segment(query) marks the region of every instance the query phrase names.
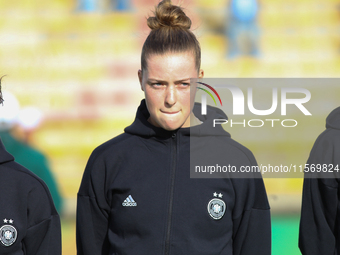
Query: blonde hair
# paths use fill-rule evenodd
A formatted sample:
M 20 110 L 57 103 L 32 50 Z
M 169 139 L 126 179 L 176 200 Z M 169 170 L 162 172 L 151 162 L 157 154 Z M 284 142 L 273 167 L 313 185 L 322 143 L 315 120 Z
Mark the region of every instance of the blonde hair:
M 195 35 L 190 31 L 191 25 L 191 19 L 186 15 L 181 7 L 172 4 L 171 0 L 162 0 L 156 7 L 154 13 L 155 16 L 147 18 L 147 24 L 151 30 L 143 45 L 141 57 L 141 64 L 142 70 L 147 69 L 147 65 L 146 61 L 149 56 L 153 54 L 178 53 L 188 51 L 192 51 L 195 57 L 195 64 L 198 70 L 200 69 L 201 61 L 201 52 L 200 45 Z

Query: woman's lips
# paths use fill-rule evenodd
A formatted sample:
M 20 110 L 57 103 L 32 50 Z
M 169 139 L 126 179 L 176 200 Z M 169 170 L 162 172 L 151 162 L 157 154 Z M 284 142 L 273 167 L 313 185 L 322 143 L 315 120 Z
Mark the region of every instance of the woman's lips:
M 175 114 L 179 112 L 180 111 L 170 111 L 172 112 L 167 111 L 163 111 L 161 110 L 162 113 L 169 114 Z

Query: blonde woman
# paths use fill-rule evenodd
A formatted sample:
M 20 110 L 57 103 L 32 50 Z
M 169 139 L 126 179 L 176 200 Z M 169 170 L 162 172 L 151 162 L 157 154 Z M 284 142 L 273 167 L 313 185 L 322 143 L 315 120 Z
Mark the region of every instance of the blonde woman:
M 137 111 L 136 118 L 132 125 L 126 128 L 124 133 L 98 147 L 92 154 L 88 162 L 78 194 L 77 217 L 77 246 L 78 254 L 148 254 L 183 254 L 187 255 L 238 254 L 265 255 L 270 254 L 270 215 L 268 202 L 262 179 L 200 179 L 190 178 L 190 136 L 201 140 L 217 139 L 225 151 L 222 158 L 246 165 L 257 164 L 250 151 L 231 139 L 229 134 L 222 129 L 217 129 L 218 135 L 214 138 L 210 129 L 212 121 L 196 114 L 193 110 L 194 93 L 189 91 L 195 89 L 195 85 L 190 83 L 190 78 L 202 78 L 200 46 L 195 36 L 190 30 L 191 22 L 180 7 L 172 5 L 171 1 L 161 1 L 156 8 L 154 17 L 149 17 L 147 22 L 151 31 L 143 46 L 141 60 L 141 68 L 138 73 L 141 88 L 145 95 Z M 209 107 L 209 116 L 224 116 L 219 109 Z

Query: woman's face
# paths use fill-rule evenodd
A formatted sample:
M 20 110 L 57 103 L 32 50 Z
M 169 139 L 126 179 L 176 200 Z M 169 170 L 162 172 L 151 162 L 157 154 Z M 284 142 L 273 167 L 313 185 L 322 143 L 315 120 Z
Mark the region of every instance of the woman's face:
M 147 59 L 147 69 L 142 72 L 140 69 L 138 72 L 141 87 L 145 94 L 146 105 L 150 114 L 149 122 L 157 127 L 161 127 L 167 130 L 174 130 L 183 127 L 190 127 L 190 117 L 194 117 L 192 113 L 192 107 L 195 93 L 189 93 L 192 89 L 196 90 L 196 84 L 190 84 L 190 78 L 203 78 L 203 72 L 201 69 L 198 73 L 195 63 L 195 58 L 193 53 L 188 51 L 189 52 L 176 53 L 158 54 L 150 55 Z

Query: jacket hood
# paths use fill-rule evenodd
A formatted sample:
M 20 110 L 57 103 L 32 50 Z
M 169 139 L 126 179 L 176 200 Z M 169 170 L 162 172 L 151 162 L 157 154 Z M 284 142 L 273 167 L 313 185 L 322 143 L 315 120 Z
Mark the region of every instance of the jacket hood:
M 0 164 L 11 161 L 14 161 L 14 157 L 9 153 L 6 150 L 1 140 L 1 137 L 0 140 Z
M 339 129 L 340 129 L 340 107 L 334 109 L 328 116 L 326 120 L 326 128 Z
M 169 131 L 159 127 L 154 126 L 147 121 L 150 115 L 148 111 L 144 98 L 137 110 L 136 117 L 134 121 L 130 126 L 126 127 L 124 131 L 131 134 L 148 137 L 156 136 L 165 137 L 170 137 L 174 133 L 180 131 L 185 135 L 198 136 L 230 136 L 230 134 L 223 129 L 222 125 L 216 125 L 216 127 L 213 127 L 213 119 L 228 119 L 226 115 L 223 111 L 218 108 L 207 105 L 207 115 L 201 115 L 201 103 L 195 103 L 193 110 L 194 115 L 202 122 L 202 124 L 188 128 L 181 128 L 177 130 Z

